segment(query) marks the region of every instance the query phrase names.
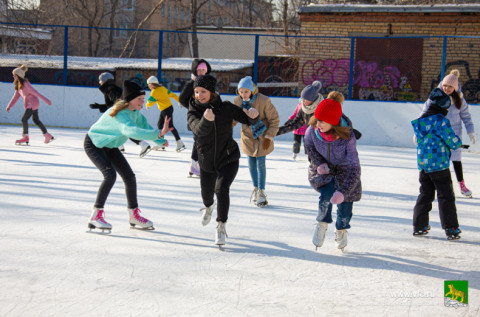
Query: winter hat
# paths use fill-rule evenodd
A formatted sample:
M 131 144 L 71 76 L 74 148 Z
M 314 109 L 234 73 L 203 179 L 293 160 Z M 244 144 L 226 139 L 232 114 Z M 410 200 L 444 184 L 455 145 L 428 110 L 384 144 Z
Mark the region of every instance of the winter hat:
M 20 66 L 22 67 L 16 68 L 12 71 L 12 74 L 14 74 L 23 79 L 25 78 L 25 73 L 28 69 L 29 68 L 25 65 Z
M 319 120 L 330 124 L 335 126 L 340 123 L 340 119 L 342 115 L 342 108 L 340 103 L 334 100 L 330 99 L 323 99 L 317 107 L 314 113 L 315 118 Z
M 102 81 L 104 83 L 108 81 L 109 80 L 113 80 L 114 78 L 114 76 L 110 73 L 108 72 L 104 72 L 99 75 L 99 81 Z
M 213 93 L 215 93 L 216 85 L 217 81 L 216 80 L 213 76 L 206 74 L 208 75 L 203 75 L 196 77 L 193 87 L 196 88 L 196 87 L 200 87 L 204 88 L 209 91 Z
M 301 98 L 305 99 L 309 101 L 314 101 L 318 98 L 320 89 L 321 89 L 322 85 L 320 81 L 315 81 L 310 85 L 306 86 L 302 91 L 301 94 Z
M 240 80 L 237 89 L 238 92 L 240 88 L 245 88 L 249 89 L 252 93 L 253 95 L 256 91 L 256 87 L 255 84 L 254 84 L 251 76 L 246 76 Z
M 197 70 L 199 69 L 203 69 L 208 71 L 208 68 L 206 63 L 205 62 L 201 62 L 201 64 L 200 62 L 196 68 Z
M 456 91 L 458 91 L 459 87 L 458 77 L 454 74 L 450 73 L 449 75 L 445 76 L 442 82 L 442 84 L 444 84 L 452 86 L 455 90 Z
M 145 95 L 145 91 L 137 84 L 136 83 L 131 81 L 126 80 L 124 81 L 122 99 L 123 99 L 128 102 L 129 102 L 137 97 L 141 95 Z
M 450 107 L 451 103 L 450 97 L 441 89 L 440 88 L 437 88 L 433 89 L 429 96 L 430 101 L 431 99 L 431 104 L 435 105 L 443 109 L 447 109 Z
M 147 80 L 147 84 L 159 84 L 158 78 L 154 76 L 150 76 Z

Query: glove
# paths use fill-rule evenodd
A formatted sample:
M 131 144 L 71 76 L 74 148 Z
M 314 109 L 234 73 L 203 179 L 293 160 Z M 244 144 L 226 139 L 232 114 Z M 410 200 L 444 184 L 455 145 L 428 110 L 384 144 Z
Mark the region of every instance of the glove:
M 415 133 L 413 136 L 413 141 L 416 146 L 417 144 L 417 139 Z
M 99 104 L 97 103 L 93 103 L 89 105 L 91 109 L 99 109 Z
M 335 191 L 330 201 L 333 204 L 341 204 L 344 200 L 344 196 L 341 192 L 337 191 Z
M 329 172 L 329 168 L 327 164 L 328 163 L 324 163 L 320 165 L 317 168 L 317 173 L 320 175 L 328 174 Z
M 476 138 L 474 132 L 472 132 L 468 134 L 473 145 L 474 144 L 476 143 Z
M 9 112 L 10 108 L 7 107 L 6 109 L 7 113 Z
M 272 142 L 273 141 L 269 138 L 264 138 L 262 145 L 262 149 L 265 150 L 267 150 L 270 146 Z

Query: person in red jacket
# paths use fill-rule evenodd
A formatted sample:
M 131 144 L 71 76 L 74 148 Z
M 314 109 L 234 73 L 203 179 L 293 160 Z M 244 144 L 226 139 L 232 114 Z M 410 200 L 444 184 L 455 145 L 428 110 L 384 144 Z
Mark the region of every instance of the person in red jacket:
M 39 118 L 38 112 L 39 106 L 39 98 L 41 99 L 50 106 L 52 104 L 50 100 L 33 88 L 29 81 L 25 78 L 25 74 L 28 69 L 26 65 L 22 65 L 21 67 L 15 68 L 12 72 L 14 79 L 15 92 L 6 109 L 8 113 L 21 96 L 24 100 L 24 105 L 25 111 L 22 117 L 23 132 L 22 139 L 16 140 L 15 144 L 19 145 L 24 144 L 29 144 L 28 127 L 28 120 L 33 116 L 33 121 L 41 130 L 45 138 L 44 143 L 48 143 L 55 139 L 47 130 Z

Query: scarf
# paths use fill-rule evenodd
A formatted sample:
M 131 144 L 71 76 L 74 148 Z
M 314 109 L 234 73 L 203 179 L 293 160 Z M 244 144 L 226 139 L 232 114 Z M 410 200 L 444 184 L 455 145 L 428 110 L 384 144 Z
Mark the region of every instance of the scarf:
M 257 139 L 266 129 L 266 127 L 260 119 L 257 123 L 250 126 L 251 128 L 254 139 Z M 251 105 L 255 100 L 257 96 L 255 93 L 249 100 L 243 100 L 242 103 L 242 109 L 250 110 L 251 106 Z
M 336 135 L 332 133 L 328 133 L 320 132 L 319 128 L 317 128 L 315 129 L 315 133 L 317 137 L 317 138 L 323 141 L 329 142 L 329 143 L 334 141 L 338 139 L 339 137 Z
M 303 103 L 303 100 L 299 99 L 302 101 L 302 111 L 306 114 L 308 115 L 313 114 L 317 107 L 320 102 L 324 99 L 322 95 L 320 93 L 318 97 L 311 105 L 307 106 L 306 107 Z

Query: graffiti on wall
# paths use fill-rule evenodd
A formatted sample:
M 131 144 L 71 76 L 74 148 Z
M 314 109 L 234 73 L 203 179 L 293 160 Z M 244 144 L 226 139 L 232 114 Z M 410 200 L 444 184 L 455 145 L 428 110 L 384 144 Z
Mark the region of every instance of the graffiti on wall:
M 460 73 L 460 77 L 459 80 L 461 84 L 461 88 L 463 95 L 465 99 L 468 103 L 476 104 L 480 104 L 480 68 L 478 73 L 477 78 L 472 78 L 469 62 L 462 60 L 450 62 L 445 65 L 445 74 L 449 74 L 452 69 L 458 69 Z M 432 79 L 431 84 L 431 90 L 439 85 L 442 79 L 441 77 L 441 73 L 439 73 L 436 79 Z
M 282 83 L 294 82 L 298 82 L 296 78 L 296 74 L 298 67 L 298 59 L 293 57 L 269 56 L 259 56 L 258 63 L 258 83 L 263 83 L 274 84 L 273 87 L 263 87 L 259 89 L 263 94 L 270 96 L 290 96 L 297 93 L 297 87 L 290 87 L 282 86 Z
M 395 65 L 384 65 L 378 61 L 369 61 L 361 60 L 355 62 L 353 69 L 353 86 L 358 95 L 358 99 L 363 100 L 416 100 L 417 93 L 413 91 L 412 85 L 407 75 L 402 74 L 399 68 Z M 350 64 L 350 60 L 346 59 L 318 59 L 314 61 L 307 61 L 302 65 L 301 72 L 301 78 L 304 84 L 308 85 L 317 80 L 322 81 L 322 93 L 326 94 L 330 91 L 334 90 L 345 91 L 349 83 Z

